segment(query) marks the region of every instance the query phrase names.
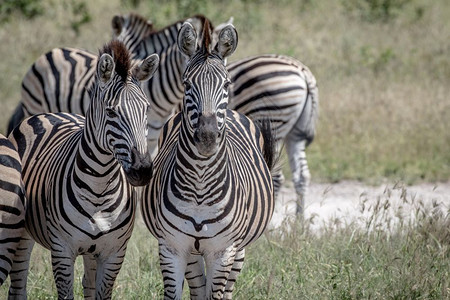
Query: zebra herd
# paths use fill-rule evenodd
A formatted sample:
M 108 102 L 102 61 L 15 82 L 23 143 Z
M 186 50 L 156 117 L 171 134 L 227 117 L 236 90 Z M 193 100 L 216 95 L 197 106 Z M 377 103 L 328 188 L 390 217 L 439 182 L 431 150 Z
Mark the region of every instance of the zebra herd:
M 85 298 L 110 299 L 116 277 L 120 270 L 134 225 L 136 206 L 140 205 L 145 225 L 158 241 L 160 266 L 164 282 L 164 299 L 181 299 L 184 279 L 189 284 L 191 299 L 231 299 L 235 281 L 243 266 L 246 247 L 263 233 L 271 218 L 276 198 L 283 180 L 281 170 L 276 163 L 285 144 L 298 198 L 297 213 L 303 213 L 305 196 L 310 177 L 304 149 L 313 140 L 318 112 L 318 90 L 315 78 L 307 67 L 295 59 L 280 55 L 263 55 L 246 58 L 228 64 L 227 59 L 235 52 L 238 42 L 238 33 L 230 21 L 214 27 L 206 16 L 197 15 L 155 31 L 151 22 L 136 14 L 114 16 L 112 20 L 113 39 L 95 55 L 82 49 L 56 48 L 38 58 L 24 77 L 21 92 L 22 98 L 8 124 L 8 138 L 0 136 L 0 285 L 10 275 L 9 299 L 25 299 L 30 253 L 36 241 L 50 251 L 54 278 L 59 299 L 73 299 L 74 262 L 77 256 L 83 256 L 84 266 L 83 288 Z

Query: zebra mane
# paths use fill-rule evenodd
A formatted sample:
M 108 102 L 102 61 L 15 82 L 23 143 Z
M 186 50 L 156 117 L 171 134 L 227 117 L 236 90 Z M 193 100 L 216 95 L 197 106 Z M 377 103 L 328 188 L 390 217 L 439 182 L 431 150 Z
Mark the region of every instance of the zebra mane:
M 206 17 L 203 21 L 203 29 L 201 39 L 202 42 L 201 47 L 202 51 L 206 54 L 210 54 L 211 52 L 212 35 L 213 27 L 209 20 Z
M 105 45 L 99 52 L 99 58 L 103 54 L 107 53 L 113 57 L 115 64 L 115 71 L 121 78 L 125 82 L 128 76 L 129 72 L 131 68 L 131 56 L 128 50 L 125 45 L 121 41 L 117 40 L 113 40 Z

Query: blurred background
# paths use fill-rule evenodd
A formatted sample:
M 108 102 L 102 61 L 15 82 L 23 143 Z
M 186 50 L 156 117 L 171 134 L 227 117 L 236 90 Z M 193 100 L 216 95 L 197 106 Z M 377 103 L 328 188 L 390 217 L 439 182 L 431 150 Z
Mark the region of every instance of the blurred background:
M 201 12 L 215 24 L 225 22 L 232 16 L 239 35 L 239 46 L 230 61 L 255 54 L 276 53 L 293 56 L 308 66 L 318 79 L 320 97 L 320 115 L 316 138 L 306 152 L 313 180 L 317 182 L 335 182 L 346 179 L 360 180 L 373 185 L 398 179 L 407 183 L 448 181 L 450 177 L 450 2 L 446 0 L 281 0 L 277 1 L 253 0 L 212 1 L 202 0 L 95 0 L 1 0 L 0 6 L 0 132 L 5 133 L 8 120 L 20 98 L 21 80 L 33 62 L 42 54 L 55 47 L 67 46 L 78 47 L 94 52 L 111 38 L 111 19 L 115 14 L 136 12 L 152 20 L 157 29 Z

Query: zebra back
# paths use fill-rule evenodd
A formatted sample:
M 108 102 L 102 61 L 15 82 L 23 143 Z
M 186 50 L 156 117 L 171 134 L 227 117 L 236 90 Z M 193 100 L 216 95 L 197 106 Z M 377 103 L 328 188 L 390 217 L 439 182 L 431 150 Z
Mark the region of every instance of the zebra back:
M 270 119 L 273 130 L 276 132 L 278 147 L 294 127 L 301 132 L 302 136 L 311 142 L 314 138 L 318 112 L 318 89 L 315 77 L 306 66 L 294 58 L 282 55 L 267 54 L 249 57 L 230 63 L 228 67 L 232 83 L 230 94 L 230 100 L 229 107 L 242 113 L 254 120 Z
M 16 149 L 13 145 L 7 138 L 0 134 L 0 286 L 3 284 L 11 269 L 14 257 L 24 229 L 25 211 L 25 199 L 21 174 L 22 168 L 19 156 Z

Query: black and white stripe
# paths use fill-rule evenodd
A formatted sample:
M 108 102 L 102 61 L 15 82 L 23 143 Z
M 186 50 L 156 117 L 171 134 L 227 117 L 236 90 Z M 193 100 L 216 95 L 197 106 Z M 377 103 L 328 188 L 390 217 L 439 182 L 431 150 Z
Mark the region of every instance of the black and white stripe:
M 104 47 L 98 60 L 94 84 L 90 92 L 91 98 L 90 105 L 85 118 L 79 115 L 64 113 L 46 113 L 33 116 L 23 121 L 10 135 L 10 139 L 18 150 L 23 167 L 22 176 L 27 197 L 26 220 L 27 231 L 17 250 L 11 273 L 10 297 L 26 297 L 26 283 L 30 254 L 35 241 L 51 251 L 53 272 L 59 299 L 73 299 L 74 260 L 79 255 L 83 256 L 85 269 L 83 284 L 85 298 L 111 299 L 113 285 L 124 258 L 127 244 L 132 232 L 135 217 L 136 197 L 133 187 L 147 184 L 152 174 L 152 163 L 147 150 L 147 113 L 149 103 L 140 86 L 139 80 L 146 80 L 154 73 L 159 58 L 155 55 L 143 61 L 141 65 L 133 67 L 126 47 L 118 41 L 113 41 Z
M 15 253 L 25 226 L 25 201 L 24 190 L 21 175 L 22 168 L 19 156 L 14 146 L 7 138 L 0 134 L 0 285 L 2 285 L 10 272 Z
M 166 299 L 181 299 L 183 281 L 185 276 L 189 283 L 191 299 L 230 299 L 236 279 L 242 267 L 245 254 L 245 247 L 258 238 L 263 232 L 270 220 L 274 206 L 273 186 L 270 171 L 275 149 L 269 125 L 260 130 L 248 117 L 227 108 L 230 79 L 223 60 L 233 53 L 237 44 L 237 33 L 232 25 L 225 26 L 219 35 L 217 47 L 211 51 L 209 47 L 209 39 L 205 38 L 198 50 L 196 41 L 197 33 L 192 25 L 186 22 L 179 31 L 179 48 L 189 59 L 183 78 L 185 90 L 182 112 L 177 114 L 166 123 L 160 137 L 160 150 L 155 159 L 154 175 L 149 186 L 145 187 L 142 211 L 146 225 L 159 242 L 160 265 L 164 281 L 164 294 Z M 203 37 L 209 36 L 207 23 L 204 27 Z

